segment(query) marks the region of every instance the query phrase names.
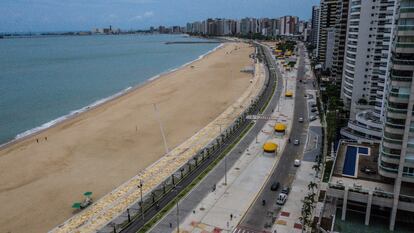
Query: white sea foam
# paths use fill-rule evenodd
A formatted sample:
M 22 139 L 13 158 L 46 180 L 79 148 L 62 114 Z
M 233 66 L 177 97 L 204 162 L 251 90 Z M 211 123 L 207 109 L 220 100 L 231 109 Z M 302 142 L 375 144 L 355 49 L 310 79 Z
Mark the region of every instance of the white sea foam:
M 115 94 L 105 98 L 96 101 L 91 104 L 77 110 L 72 111 L 68 114 L 55 119 L 43 124 L 42 125 L 23 132 L 17 135 L 13 140 L 0 145 L 0 147 L 4 146 L 24 137 L 31 135 L 51 127 L 78 114 L 86 111 L 90 109 L 98 106 L 107 102 L 124 94 L 132 89 L 132 87 L 129 87 Z M 201 55 L 196 59 L 186 63 L 178 67 L 152 77 L 142 84 L 138 85 L 137 87 L 142 85 L 148 82 L 148 81 L 152 81 L 157 79 L 161 77 L 162 75 L 167 74 L 173 72 L 194 62 L 200 60 L 209 54 L 215 51 L 224 45 L 221 44 Z
M 129 87 L 115 94 L 105 98 L 96 101 L 91 104 L 79 109 L 72 111 L 68 114 L 55 119 L 43 124 L 42 125 L 26 131 L 17 135 L 13 141 L 27 136 L 48 128 L 72 117 L 78 114 L 100 105 L 108 101 L 118 97 L 124 94 L 133 88 Z

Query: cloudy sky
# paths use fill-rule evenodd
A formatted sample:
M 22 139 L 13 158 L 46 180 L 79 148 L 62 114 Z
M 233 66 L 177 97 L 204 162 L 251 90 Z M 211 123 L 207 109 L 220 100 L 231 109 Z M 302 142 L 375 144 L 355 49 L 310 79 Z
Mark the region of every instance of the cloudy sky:
M 184 25 L 186 22 L 200 20 L 210 17 L 236 18 L 249 17 L 276 17 L 286 15 L 296 15 L 303 19 L 309 19 L 311 14 L 311 6 L 319 3 L 319 0 L 0 0 L 0 32 L 58 31 L 77 30 L 89 30 L 96 27 L 104 27 L 109 25 L 123 29 L 144 29 L 150 26 L 167 25 Z

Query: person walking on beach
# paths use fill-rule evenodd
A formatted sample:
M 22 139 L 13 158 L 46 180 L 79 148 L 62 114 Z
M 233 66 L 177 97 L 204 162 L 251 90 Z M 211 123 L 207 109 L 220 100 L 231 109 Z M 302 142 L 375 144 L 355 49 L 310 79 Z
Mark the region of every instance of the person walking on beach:
M 47 141 L 47 137 L 45 137 L 45 141 Z
M 36 137 L 36 142 L 39 143 L 38 137 L 37 139 Z

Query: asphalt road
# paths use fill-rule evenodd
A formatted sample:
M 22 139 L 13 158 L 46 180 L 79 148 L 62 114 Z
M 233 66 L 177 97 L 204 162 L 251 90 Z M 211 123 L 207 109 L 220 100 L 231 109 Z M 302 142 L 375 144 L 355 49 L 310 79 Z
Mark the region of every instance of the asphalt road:
M 225 169 L 224 166 L 224 159 L 220 161 L 220 162 L 184 199 L 180 201 L 178 215 L 179 219 L 183 219 L 192 212 L 208 193 L 212 191 L 213 185 L 222 185 L 218 183 L 223 177 Z M 227 167 L 232 167 L 234 163 L 238 160 L 241 155 L 255 139 L 257 135 L 263 127 L 266 121 L 257 121 L 253 127 L 250 130 L 232 150 L 226 156 L 226 163 Z M 163 233 L 172 232 L 176 226 L 177 218 L 177 207 L 170 211 L 167 215 L 152 228 L 150 232 L 157 233 Z M 272 109 L 276 107 L 283 89 L 283 80 L 279 78 L 277 80 L 277 88 L 266 109 L 263 114 L 271 114 Z M 270 63 L 266 75 L 275 75 L 277 72 L 277 77 L 280 77 L 280 73 L 276 70 L 276 66 L 270 54 L 270 51 L 266 49 L 265 53 L 267 60 L 272 62 Z
M 212 185 L 218 182 L 224 175 L 224 159 L 219 162 L 219 163 L 184 199 L 180 201 L 178 218 L 182 219 L 191 212 L 194 208 L 203 198 L 207 193 L 211 192 Z M 182 190 L 191 183 L 191 181 L 201 173 L 202 173 L 207 164 L 207 163 L 199 165 L 201 166 L 176 186 L 177 192 L 173 192 L 167 193 L 165 197 L 158 202 L 159 206 L 157 209 L 155 206 L 146 211 L 145 219 L 135 219 L 125 228 L 120 231 L 135 233 L 153 216 L 154 216 L 165 206 Z M 258 121 L 247 133 L 236 146 L 232 149 L 230 153 L 226 155 L 226 162 L 228 167 L 231 167 L 237 160 L 241 154 L 255 138 L 265 123 L 264 121 Z M 174 209 L 165 216 L 151 231 L 163 233 L 170 232 L 175 227 L 177 216 L 175 206 Z M 276 105 L 283 89 L 282 79 L 277 78 L 277 88 L 268 105 L 264 113 L 265 114 L 269 114 Z M 268 75 L 270 82 L 274 82 L 276 78 L 276 67 L 268 49 L 264 49 L 267 62 L 270 69 L 266 69 L 266 75 Z M 216 158 L 227 145 L 222 145 L 217 152 L 213 152 L 212 160 Z M 238 131 L 226 143 L 231 144 L 233 140 L 237 139 L 236 135 L 238 135 L 242 132 Z M 112 227 L 107 227 L 98 232 L 108 232 Z M 170 227 L 170 223 L 173 223 L 172 228 Z M 273 83 L 268 86 L 272 87 Z M 126 218 L 124 214 L 122 218 Z M 280 78 L 280 73 L 278 75 Z
M 306 139 L 308 124 L 307 102 L 304 96 L 305 90 L 305 85 L 298 82 L 296 90 L 294 116 L 290 136 L 292 143 L 288 143 L 284 149 L 280 159 L 270 178 L 258 195 L 256 200 L 251 206 L 239 224 L 238 228 L 243 229 L 248 229 L 254 232 L 261 232 L 271 229 L 264 226 L 268 225 L 271 226 L 280 209 L 276 204 L 276 198 L 283 187 L 290 186 L 294 179 L 297 169 L 293 165 L 295 159 L 302 159 Z M 301 57 L 298 68 L 298 79 L 303 78 L 305 73 L 304 60 L 304 53 L 303 48 L 300 48 L 299 53 Z M 271 191 L 270 188 L 273 182 L 280 182 L 280 187 L 278 191 Z M 300 139 L 300 145 L 294 145 L 293 143 L 294 139 Z M 299 117 L 303 117 L 305 121 L 302 123 L 297 122 Z M 266 200 L 266 205 L 262 206 L 262 200 Z

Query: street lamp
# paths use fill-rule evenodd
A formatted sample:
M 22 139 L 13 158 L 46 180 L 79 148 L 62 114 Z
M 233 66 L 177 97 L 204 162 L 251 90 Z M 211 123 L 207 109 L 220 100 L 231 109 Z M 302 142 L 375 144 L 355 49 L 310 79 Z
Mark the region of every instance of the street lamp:
M 225 155 L 224 160 L 225 174 L 225 180 L 224 185 L 227 185 L 227 158 Z
M 177 193 L 176 199 L 177 197 L 176 208 L 176 219 L 177 229 L 177 233 L 181 232 L 180 231 L 179 226 L 179 194 L 178 196 L 179 192 L 178 189 L 174 187 L 173 189 L 174 190 L 172 191 Z
M 143 203 L 142 190 L 143 184 L 141 179 L 140 182 L 140 183 L 138 187 L 140 188 L 140 203 L 141 211 L 142 219 L 144 219 Z
M 179 233 L 180 232 L 179 227 L 179 207 L 178 203 L 179 205 L 179 200 L 177 200 L 176 207 L 176 213 L 177 217 L 176 215 L 177 225 L 177 233 Z

